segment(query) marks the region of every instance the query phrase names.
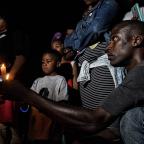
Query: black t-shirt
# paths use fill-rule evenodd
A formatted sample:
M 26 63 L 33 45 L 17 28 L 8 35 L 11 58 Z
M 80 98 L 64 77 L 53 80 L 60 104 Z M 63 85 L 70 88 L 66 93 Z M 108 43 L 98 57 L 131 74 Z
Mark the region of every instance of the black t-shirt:
M 0 34 L 0 63 L 4 63 L 3 62 L 7 64 L 9 70 L 12 65 L 14 61 L 16 56 L 21 55 L 25 56 L 23 57 L 28 57 L 29 44 L 29 40 L 27 35 L 23 32 L 19 30 L 14 30 L 16 31 L 10 31 Z
M 143 62 L 137 66 L 130 71 L 129 72 L 120 86 L 114 90 L 112 92 L 104 101 L 102 105 L 101 105 L 103 108 L 114 116 L 117 116 L 124 113 L 124 112 L 133 107 L 139 106 L 143 105 L 144 107 L 144 62 Z

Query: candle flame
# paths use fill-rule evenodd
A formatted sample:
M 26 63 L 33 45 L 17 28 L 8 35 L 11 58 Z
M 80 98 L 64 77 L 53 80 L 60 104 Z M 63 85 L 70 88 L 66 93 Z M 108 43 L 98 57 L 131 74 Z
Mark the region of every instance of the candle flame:
M 1 67 L 5 67 L 5 66 L 4 62 L 1 66 Z
M 6 74 L 6 80 L 10 79 L 9 78 L 9 74 Z
M 6 67 L 4 63 L 3 63 L 0 68 L 2 78 L 5 79 L 6 71 Z

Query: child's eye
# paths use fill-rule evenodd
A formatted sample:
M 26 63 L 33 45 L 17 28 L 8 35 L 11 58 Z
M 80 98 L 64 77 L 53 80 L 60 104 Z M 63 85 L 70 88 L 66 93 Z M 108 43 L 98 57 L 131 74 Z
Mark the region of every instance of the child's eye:
M 46 62 L 46 63 L 50 63 L 52 61 L 49 60 L 47 61 Z

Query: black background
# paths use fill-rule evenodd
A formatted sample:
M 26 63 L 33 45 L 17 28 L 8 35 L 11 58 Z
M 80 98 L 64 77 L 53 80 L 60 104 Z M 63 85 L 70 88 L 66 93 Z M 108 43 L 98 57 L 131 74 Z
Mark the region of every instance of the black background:
M 26 31 L 27 32 L 33 35 L 38 34 L 42 37 L 47 37 L 45 36 L 51 37 L 52 34 L 57 31 L 64 31 L 68 27 L 67 26 L 76 24 L 79 19 L 80 19 L 82 8 L 82 1 L 80 0 L 51 0 L 45 1 L 47 0 L 41 0 L 37 1 L 31 0 L 4 0 L 4 2 L 2 2 L 0 10 L 2 15 L 6 16 L 7 19 L 12 27 L 20 27 Z
M 31 45 L 29 53 L 30 53 L 30 57 L 27 62 L 26 65 L 26 70 L 24 76 L 23 76 L 26 83 L 31 84 L 35 78 L 39 77 L 41 72 L 41 53 L 42 53 L 44 49 L 50 48 L 50 45 L 51 39 L 54 33 L 58 31 L 64 32 L 68 26 L 75 26 L 77 22 L 81 17 L 83 9 L 83 4 L 82 0 L 34 0 L 3 0 L 5 1 L 0 0 L 1 4 L 0 5 L 0 15 L 4 16 L 8 22 L 10 28 L 12 29 L 19 28 L 23 30 L 28 34 L 30 39 Z

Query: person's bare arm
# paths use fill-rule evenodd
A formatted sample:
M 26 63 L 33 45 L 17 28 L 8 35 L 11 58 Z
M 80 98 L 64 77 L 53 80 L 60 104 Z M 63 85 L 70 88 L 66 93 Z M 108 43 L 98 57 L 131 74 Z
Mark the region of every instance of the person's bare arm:
M 9 79 L 12 80 L 16 77 L 15 76 L 19 71 L 23 65 L 25 63 L 26 59 L 23 55 L 20 55 L 16 56 L 14 63 L 10 71 L 10 74 Z
M 73 88 L 77 90 L 78 90 L 78 85 L 77 81 L 78 73 L 77 65 L 78 64 L 74 63 L 72 68 L 73 70 Z
M 43 98 L 33 91 L 25 88 L 23 85 L 18 82 L 14 80 L 15 81 L 6 81 L 1 84 L 1 93 L 6 95 L 11 95 L 7 97 L 7 99 L 10 99 L 10 96 L 11 96 L 12 99 L 18 101 L 22 101 L 34 106 L 40 110 L 40 111 L 58 121 L 71 129 L 83 132 L 87 134 L 94 134 L 97 132 L 98 132 L 104 128 L 109 125 L 112 118 L 111 114 L 107 112 L 102 108 L 97 108 L 94 110 L 90 110 L 82 108 L 75 107 L 67 105 L 57 103 Z

